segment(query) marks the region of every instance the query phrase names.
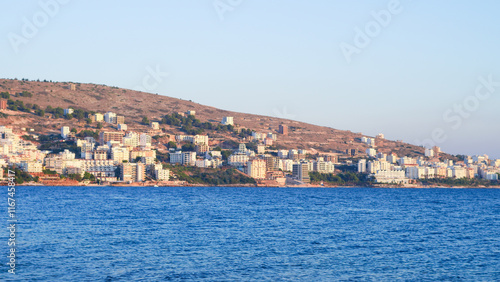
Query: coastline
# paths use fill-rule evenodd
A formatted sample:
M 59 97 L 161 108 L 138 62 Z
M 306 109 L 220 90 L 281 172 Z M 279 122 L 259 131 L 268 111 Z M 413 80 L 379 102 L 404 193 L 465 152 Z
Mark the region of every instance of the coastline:
M 392 185 L 382 185 L 380 184 L 368 186 L 354 186 L 322 185 L 317 185 L 313 184 L 307 185 L 285 185 L 281 186 L 273 185 L 247 184 L 208 185 L 198 184 L 174 183 L 163 184 L 161 183 L 127 183 L 109 184 L 81 183 L 77 185 L 59 184 L 60 185 L 38 183 L 34 182 L 34 183 L 28 182 L 30 183 L 16 184 L 16 186 L 24 186 L 63 187 L 210 187 L 233 188 L 312 188 L 347 188 L 358 189 L 362 188 L 381 189 L 457 189 L 500 189 L 500 186 L 473 186 L 475 187 L 467 186 L 433 186 L 413 184 L 404 186 Z M 8 186 L 6 182 L 0 182 L 0 187 Z

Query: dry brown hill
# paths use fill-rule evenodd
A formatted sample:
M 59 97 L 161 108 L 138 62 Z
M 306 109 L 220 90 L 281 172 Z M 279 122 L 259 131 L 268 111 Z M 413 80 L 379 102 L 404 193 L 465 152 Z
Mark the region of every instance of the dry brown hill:
M 140 127 L 139 123 L 144 115 L 151 120 L 160 120 L 162 115 L 190 110 L 196 111 L 196 117 L 202 121 L 219 122 L 225 116 L 234 116 L 234 122 L 239 126 L 252 129 L 259 132 L 276 132 L 280 124 L 285 124 L 296 129 L 287 136 L 279 135 L 278 140 L 279 145 L 285 148 L 303 148 L 313 151 L 335 153 L 343 152 L 347 149 L 356 149 L 364 154 L 367 146 L 360 142 L 361 134 L 324 127 L 286 119 L 227 111 L 189 101 L 153 94 L 102 85 L 79 83 L 27 81 L 7 79 L 0 79 L 0 92 L 10 92 L 12 100 L 20 100 L 26 103 L 37 104 L 44 109 L 48 106 L 65 108 L 69 107 L 104 113 L 110 111 L 125 116 L 127 124 L 132 128 Z M 36 130 L 55 131 L 67 121 L 60 119 L 42 118 L 33 114 L 23 113 L 15 113 L 7 119 L 0 119 L 0 123 L 28 127 L 33 127 L 37 126 Z M 377 150 L 387 153 L 393 152 L 399 155 L 423 155 L 423 147 L 382 139 L 377 139 Z M 33 97 L 22 97 L 17 94 L 23 91 L 28 91 L 32 93 Z M 75 90 L 71 89 L 73 83 Z

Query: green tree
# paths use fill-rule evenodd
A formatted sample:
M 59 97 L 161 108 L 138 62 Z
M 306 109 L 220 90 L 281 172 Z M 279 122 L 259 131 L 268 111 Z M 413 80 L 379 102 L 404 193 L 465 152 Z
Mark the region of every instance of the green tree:
M 0 94 L 0 98 L 6 99 L 10 99 L 10 94 L 7 92 L 1 92 Z
M 228 158 L 232 153 L 232 151 L 228 150 L 224 150 L 221 152 L 222 158 L 223 160 L 227 160 Z
M 97 123 L 96 127 L 98 128 L 96 129 L 102 129 L 103 127 L 102 123 L 98 122 L 100 123 Z
M 167 148 L 177 148 L 177 144 L 175 142 L 171 141 L 170 140 L 167 144 Z
M 192 143 L 185 143 L 187 144 L 183 144 L 182 147 L 182 151 L 195 151 L 196 149 L 195 145 Z
M 150 123 L 148 118 L 147 118 L 145 115 L 142 119 L 141 123 L 144 125 L 149 125 L 149 123 Z

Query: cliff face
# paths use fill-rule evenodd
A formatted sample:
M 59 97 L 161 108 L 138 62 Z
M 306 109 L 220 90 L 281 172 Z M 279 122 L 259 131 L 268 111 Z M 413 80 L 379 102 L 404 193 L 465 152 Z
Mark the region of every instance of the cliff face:
M 219 109 L 176 98 L 102 85 L 64 82 L 46 82 L 0 79 L 0 92 L 10 92 L 11 100 L 21 100 L 26 104 L 38 104 L 43 110 L 48 106 L 65 108 L 69 107 L 104 113 L 110 111 L 125 116 L 126 122 L 131 129 L 142 127 L 139 123 L 144 116 L 152 120 L 159 120 L 161 116 L 176 112 L 196 111 L 196 117 L 202 121 L 220 122 L 223 116 L 232 116 L 236 125 L 264 133 L 277 131 L 279 124 L 287 124 L 291 129 L 288 136 L 278 135 L 279 145 L 288 148 L 304 148 L 312 151 L 336 153 L 348 149 L 355 149 L 364 153 L 367 146 L 360 142 L 361 134 L 284 119 L 229 111 Z M 78 123 L 61 119 L 53 119 L 48 115 L 42 118 L 30 113 L 11 112 L 9 118 L 0 119 L 0 124 L 12 124 L 25 127 L 33 127 L 39 131 L 56 131 L 64 124 L 70 123 L 71 126 L 83 127 L 84 123 Z M 381 139 L 377 139 L 377 150 L 386 153 L 394 152 L 400 155 L 423 155 L 423 148 L 404 143 Z M 32 92 L 32 97 L 24 97 L 18 94 L 24 91 Z M 172 133 L 176 133 L 176 129 L 172 127 Z

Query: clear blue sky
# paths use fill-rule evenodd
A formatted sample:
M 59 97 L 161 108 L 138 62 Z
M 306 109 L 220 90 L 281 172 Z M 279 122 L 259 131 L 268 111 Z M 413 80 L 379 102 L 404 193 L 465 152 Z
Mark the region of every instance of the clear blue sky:
M 478 78 L 492 76 L 493 81 L 500 81 L 500 1 L 326 1 L 213 0 L 185 1 L 60 1 L 66 3 L 44 8 L 39 3 L 59 3 L 54 0 L 36 1 L 3 1 L 0 10 L 1 58 L 0 77 L 99 83 L 133 89 L 144 88 L 145 77 L 151 92 L 184 99 L 229 110 L 283 117 L 371 135 L 383 132 L 387 138 L 415 143 L 431 138 L 434 130 L 442 131 L 433 139 L 446 153 L 487 154 L 500 159 L 500 133 L 499 122 L 500 86 L 494 85 L 488 98 L 474 99 L 475 91 L 481 84 Z M 371 30 L 370 42 L 364 46 L 355 43 L 356 29 Z M 147 68 L 158 68 L 169 76 L 161 76 L 157 83 L 149 79 Z M 374 25 L 372 12 L 389 11 L 391 18 Z M 358 49 L 347 61 L 341 47 L 345 43 Z M 469 102 L 466 113 L 460 113 L 452 107 Z M 37 31 L 29 30 L 32 23 Z

